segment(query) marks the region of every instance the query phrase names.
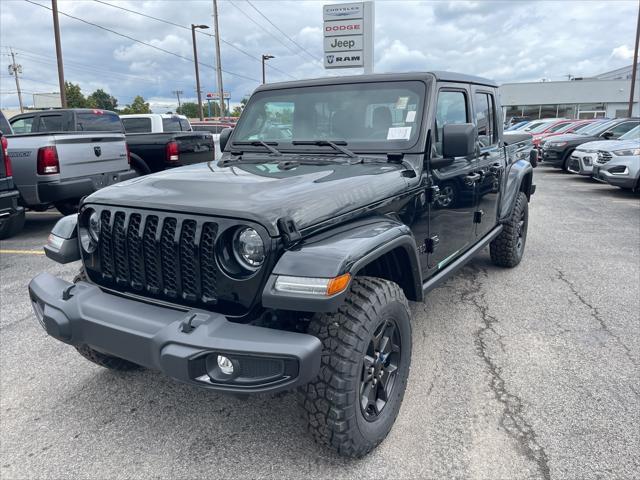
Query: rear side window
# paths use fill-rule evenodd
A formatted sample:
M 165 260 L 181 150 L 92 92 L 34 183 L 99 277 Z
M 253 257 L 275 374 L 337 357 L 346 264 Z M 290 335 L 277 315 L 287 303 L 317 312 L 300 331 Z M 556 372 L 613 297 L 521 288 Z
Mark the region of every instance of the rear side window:
M 12 130 L 9 124 L 9 123 L 2 112 L 0 112 L 0 132 L 1 132 L 5 135 L 10 135 L 12 132 Z
M 189 121 L 186 119 L 179 118 L 179 121 L 181 126 L 181 130 L 184 131 L 191 131 L 191 127 Z
M 122 122 L 124 126 L 126 133 L 149 133 L 152 131 L 151 120 L 150 118 L 122 118 Z
M 497 143 L 497 131 L 495 117 L 495 107 L 493 97 L 490 93 L 475 93 L 475 119 L 478 132 L 478 140 L 483 148 Z
M 175 132 L 182 131 L 181 123 L 179 117 L 171 117 L 162 119 L 163 131 L 166 132 Z
M 461 91 L 440 91 L 438 97 L 436 109 L 436 124 L 434 130 L 436 152 L 440 157 L 442 154 L 442 132 L 445 124 L 461 124 L 468 123 L 468 118 L 467 97 L 465 93 Z
M 20 118 L 10 122 L 13 130 L 15 134 L 31 133 L 33 125 L 34 117 L 28 117 L 24 118 Z
M 40 132 L 59 132 L 64 131 L 63 124 L 63 115 L 44 115 L 39 118 L 37 130 Z
M 77 131 L 99 131 L 122 132 L 123 128 L 119 116 L 113 113 L 99 111 L 94 112 L 86 112 L 76 114 L 76 127 Z

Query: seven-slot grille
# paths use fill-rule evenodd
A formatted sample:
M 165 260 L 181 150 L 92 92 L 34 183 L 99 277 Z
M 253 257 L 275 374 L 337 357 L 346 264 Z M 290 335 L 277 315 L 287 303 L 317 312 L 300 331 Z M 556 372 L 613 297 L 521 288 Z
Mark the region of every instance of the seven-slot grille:
M 612 155 L 610 152 L 606 151 L 598 151 L 597 162 L 597 163 L 602 164 L 606 163 L 612 159 Z
M 142 214 L 115 210 L 101 210 L 101 227 L 98 254 L 102 279 L 108 283 L 114 283 L 119 287 L 143 294 L 150 294 L 170 301 L 211 304 L 215 304 L 218 298 L 217 289 L 218 268 L 214 256 L 214 248 L 219 223 L 204 219 L 185 218 L 157 213 Z

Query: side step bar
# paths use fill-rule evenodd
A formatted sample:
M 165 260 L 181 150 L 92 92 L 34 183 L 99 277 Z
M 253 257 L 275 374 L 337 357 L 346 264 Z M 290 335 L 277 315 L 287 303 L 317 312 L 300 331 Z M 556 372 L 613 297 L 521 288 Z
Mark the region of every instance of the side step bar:
M 426 294 L 461 268 L 469 261 L 480 251 L 483 249 L 502 232 L 503 227 L 502 225 L 498 225 L 469 250 L 442 270 L 423 283 L 423 293 Z

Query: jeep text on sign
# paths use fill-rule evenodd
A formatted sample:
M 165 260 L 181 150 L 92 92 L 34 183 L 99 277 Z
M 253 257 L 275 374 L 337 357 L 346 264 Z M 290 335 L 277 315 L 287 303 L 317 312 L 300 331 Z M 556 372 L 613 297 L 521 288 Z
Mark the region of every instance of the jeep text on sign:
M 351 52 L 342 52 L 328 53 L 324 55 L 324 62 L 325 68 L 334 68 L 357 67 L 363 67 L 363 51 L 353 51 Z
M 363 40 L 362 36 L 338 36 L 334 37 L 324 37 L 324 52 L 346 51 L 363 50 Z
M 353 35 L 363 35 L 363 20 L 359 20 L 354 20 L 336 21 L 324 22 L 324 37 L 330 36 Z

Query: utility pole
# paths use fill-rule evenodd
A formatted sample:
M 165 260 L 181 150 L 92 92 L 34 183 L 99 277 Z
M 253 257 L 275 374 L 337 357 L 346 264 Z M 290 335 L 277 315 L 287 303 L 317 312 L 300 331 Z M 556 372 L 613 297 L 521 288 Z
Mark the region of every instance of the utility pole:
M 203 108 L 201 96 L 201 92 L 199 74 L 199 70 L 197 52 L 196 40 L 195 29 L 206 29 L 210 28 L 206 25 L 197 25 L 191 24 L 192 38 L 194 57 L 195 68 L 196 84 L 198 104 L 198 108 L 199 120 L 203 121 L 204 117 L 203 112 Z
M 218 15 L 217 4 L 217 0 L 213 0 L 213 9 L 214 29 L 216 52 L 216 61 L 217 79 L 219 94 L 220 116 L 223 118 L 225 109 L 224 94 L 222 75 L 221 63 L 219 34 Z
M 58 16 L 57 0 L 52 0 L 52 9 L 56 50 L 59 83 L 61 104 L 61 108 L 67 108 L 67 104 L 65 86 L 64 74 L 62 56 L 62 50 L 60 36 L 60 32 Z
M 262 57 L 262 84 L 265 84 L 266 82 L 265 64 L 267 60 L 275 58 L 274 56 L 267 54 L 263 54 Z
M 12 63 L 9 67 L 9 73 L 15 76 L 16 87 L 17 91 L 20 109 L 20 113 L 24 113 L 24 109 L 21 91 L 19 80 L 19 76 L 22 72 L 22 65 L 16 64 L 15 57 L 15 53 L 11 47 L 10 52 L 12 59 Z
M 629 104 L 628 111 L 628 116 L 632 117 L 634 99 L 635 81 L 636 83 L 638 64 L 638 59 L 640 39 L 640 3 L 638 9 L 638 15 L 636 31 L 635 45 L 633 66 L 632 73 L 631 83 Z
M 180 95 L 184 93 L 183 92 L 182 90 L 175 90 L 171 92 L 177 96 L 178 105 L 178 109 L 181 109 L 181 106 Z

